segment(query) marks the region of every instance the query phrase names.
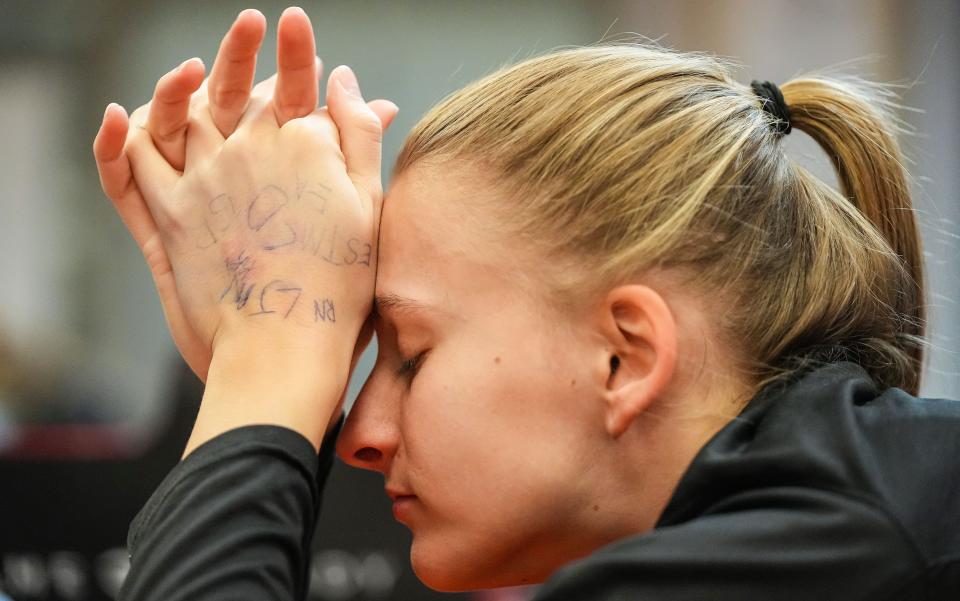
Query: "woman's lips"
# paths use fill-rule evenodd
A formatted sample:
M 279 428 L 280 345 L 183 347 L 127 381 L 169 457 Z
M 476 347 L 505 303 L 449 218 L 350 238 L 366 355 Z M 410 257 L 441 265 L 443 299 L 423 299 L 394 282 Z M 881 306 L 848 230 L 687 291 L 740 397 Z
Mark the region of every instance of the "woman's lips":
M 395 497 L 393 504 L 392 509 L 394 518 L 399 522 L 404 523 L 409 519 L 417 501 L 417 497 L 414 495 L 403 495 Z

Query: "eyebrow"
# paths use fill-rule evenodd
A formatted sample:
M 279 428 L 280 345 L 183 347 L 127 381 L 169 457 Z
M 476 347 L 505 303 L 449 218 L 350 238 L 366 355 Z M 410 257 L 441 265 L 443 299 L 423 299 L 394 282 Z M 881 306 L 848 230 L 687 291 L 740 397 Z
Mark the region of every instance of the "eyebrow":
M 405 313 L 430 309 L 430 306 L 416 300 L 390 293 L 375 296 L 373 309 L 377 315 L 381 315 L 385 313 Z

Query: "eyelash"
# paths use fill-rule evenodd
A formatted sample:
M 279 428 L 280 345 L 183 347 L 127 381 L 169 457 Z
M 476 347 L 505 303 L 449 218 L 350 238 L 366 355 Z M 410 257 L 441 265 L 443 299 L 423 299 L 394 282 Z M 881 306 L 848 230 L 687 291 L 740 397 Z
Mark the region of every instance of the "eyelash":
M 408 376 L 411 378 L 415 376 L 419 370 L 422 361 L 426 354 L 426 350 L 409 359 L 403 361 L 397 373 L 402 376 Z

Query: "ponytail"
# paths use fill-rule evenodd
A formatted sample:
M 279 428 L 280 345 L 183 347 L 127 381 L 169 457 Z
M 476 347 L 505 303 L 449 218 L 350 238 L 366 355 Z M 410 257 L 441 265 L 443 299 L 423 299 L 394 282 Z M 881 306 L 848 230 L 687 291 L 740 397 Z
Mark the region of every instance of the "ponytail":
M 841 192 L 817 178 L 785 155 L 781 136 L 754 90 L 733 80 L 729 63 L 700 53 L 684 53 L 653 46 L 616 44 L 560 50 L 507 67 L 457 92 L 429 112 L 411 132 L 397 161 L 397 173 L 426 158 L 482 163 L 505 189 L 504 235 L 535 242 L 542 255 L 557 258 L 541 275 L 555 304 L 565 308 L 654 271 L 672 271 L 689 291 L 707 298 L 716 317 L 711 325 L 737 375 L 755 387 L 792 377 L 812 365 L 846 359 L 860 364 L 882 388 L 894 386 L 918 393 L 924 325 L 922 256 L 908 189 L 884 90 L 859 81 L 808 77 L 789 82 L 781 88 L 794 127 L 811 135 L 830 156 L 839 174 Z
M 794 80 L 782 86 L 783 97 L 790 109 L 792 126 L 811 136 L 829 156 L 837 174 L 843 195 L 876 230 L 892 252 L 899 268 L 874 274 L 886 276 L 873 281 L 870 292 L 882 303 L 892 309 L 889 316 L 897 325 L 891 350 L 906 355 L 906 360 L 893 361 L 902 365 L 896 371 L 892 385 L 897 385 L 916 395 L 918 391 L 923 358 L 923 340 L 925 328 L 924 283 L 923 257 L 917 223 L 910 196 L 907 176 L 895 135 L 898 128 L 889 103 L 879 87 L 859 80 L 842 80 L 814 77 Z M 853 244 L 869 242 L 848 239 L 846 243 Z

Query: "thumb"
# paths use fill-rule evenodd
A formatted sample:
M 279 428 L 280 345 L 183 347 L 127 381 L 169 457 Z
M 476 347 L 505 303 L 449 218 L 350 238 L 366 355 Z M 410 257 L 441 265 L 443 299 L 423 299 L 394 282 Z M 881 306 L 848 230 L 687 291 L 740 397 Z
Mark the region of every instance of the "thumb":
M 368 195 L 374 203 L 378 203 L 382 195 L 381 178 L 381 163 L 383 127 L 379 116 L 363 99 L 355 76 L 349 67 L 341 65 L 331 72 L 327 88 L 327 103 L 329 112 L 339 131 L 342 151 L 346 164 L 348 174 L 360 191 Z
M 382 130 L 385 134 L 398 113 L 399 109 L 396 104 L 388 100 L 380 99 L 375 99 L 367 103 L 381 121 Z

